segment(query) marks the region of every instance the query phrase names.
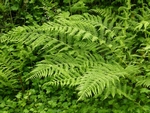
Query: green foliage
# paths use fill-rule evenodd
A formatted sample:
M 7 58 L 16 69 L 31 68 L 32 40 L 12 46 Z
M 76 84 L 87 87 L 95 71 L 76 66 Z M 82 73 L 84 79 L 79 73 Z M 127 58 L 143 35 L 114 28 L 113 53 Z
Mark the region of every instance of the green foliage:
M 1 0 L 0 3 L 0 12 L 2 15 L 0 17 L 0 32 L 6 32 L 12 28 L 16 26 L 23 25 L 27 25 L 42 24 L 42 23 L 47 21 L 48 20 L 52 20 L 53 16 L 58 12 L 55 13 L 55 11 L 57 6 L 57 2 L 53 3 L 53 0 L 37 0 L 39 1 L 31 0 L 10 0 L 12 1 L 6 0 Z
M 57 84 L 65 85 L 78 86 L 79 93 L 81 100 L 85 97 L 92 96 L 92 94 L 97 95 L 101 94 L 105 89 L 105 97 L 106 99 L 110 93 L 113 97 L 118 92 L 114 92 L 118 86 L 119 78 L 130 74 L 130 72 L 122 67 L 118 64 L 109 62 L 110 63 L 105 63 L 104 58 L 109 55 L 115 52 L 115 51 L 109 49 L 114 45 L 110 45 L 110 41 L 116 34 L 113 29 L 114 19 L 111 20 L 106 17 L 102 22 L 101 16 L 94 16 L 86 14 L 83 16 L 77 16 L 77 15 L 69 17 L 65 19 L 58 16 L 56 22 L 50 22 L 42 26 L 24 27 L 19 27 L 5 35 L 0 38 L 1 43 L 20 43 L 21 45 L 25 45 L 29 46 L 31 52 L 35 51 L 39 54 L 43 53 L 44 60 L 38 62 L 37 67 L 31 73 L 32 76 L 28 78 L 52 76 L 52 80 L 46 84 L 54 84 L 59 85 Z M 136 68 L 132 68 L 136 73 Z M 101 56 L 103 53 L 103 59 Z M 108 36 L 107 39 L 104 37 Z M 110 24 L 107 22 L 110 21 Z
M 26 24 L 35 24 L 31 26 L 20 26 L 13 29 L 7 33 L 0 35 L 0 99 L 0 113 L 15 112 L 23 112 L 27 113 L 32 112 L 38 112 L 69 113 L 67 112 L 84 113 L 90 112 L 96 113 L 103 112 L 126 113 L 149 113 L 150 97 L 150 75 L 149 62 L 150 56 L 149 52 L 150 48 L 149 46 L 150 42 L 149 38 L 150 34 L 150 23 L 149 19 L 150 15 L 150 10 L 148 5 L 144 5 L 149 1 L 136 1 L 124 0 L 126 1 L 118 0 L 114 1 L 110 4 L 124 3 L 124 6 L 118 6 L 118 10 L 114 6 L 103 8 L 93 7 L 89 4 L 101 4 L 96 0 L 85 0 L 77 1 L 79 0 L 50 1 L 40 1 L 35 3 L 35 0 L 26 1 L 26 7 L 30 13 L 32 12 L 34 19 L 32 18 L 30 22 L 26 20 Z M 40 17 L 44 14 L 43 11 L 46 11 L 46 16 L 54 15 L 54 12 L 49 12 L 50 8 L 54 8 L 57 4 L 62 8 L 57 9 L 58 15 L 53 17 L 53 21 L 49 21 L 41 25 L 36 25 L 43 23 Z M 20 9 L 20 2 L 15 0 L 10 2 L 11 10 L 15 15 Z M 8 2 L 7 1 L 5 5 L 0 6 L 3 13 Z M 22 23 L 17 16 L 12 16 L 15 17 L 17 22 Z M 31 10 L 30 6 L 36 6 Z M 140 9 L 135 6 L 142 6 Z M 137 5 L 131 3 L 140 3 Z M 61 11 L 63 10 L 67 10 L 67 12 Z M 101 3 L 105 1 L 101 0 Z M 4 4 L 3 0 L 1 3 Z M 49 3 L 54 3 L 53 5 Z
M 29 25 L 40 24 L 40 25 L 48 20 L 53 20 L 53 17 L 63 11 L 70 11 L 72 15 L 73 14 L 79 14 L 87 12 L 92 9 L 94 8 L 94 9 L 98 7 L 108 7 L 112 6 L 117 8 L 113 8 L 114 10 L 119 8 L 122 4 L 124 6 L 128 0 L 104 0 L 37 0 L 39 1 L 31 0 L 1 0 L 0 3 L 0 33 L 6 32 L 15 27 L 15 26 L 24 25 Z M 150 2 L 147 0 L 131 0 L 132 4 L 138 4 L 139 7 L 144 7 L 145 4 L 150 6 Z

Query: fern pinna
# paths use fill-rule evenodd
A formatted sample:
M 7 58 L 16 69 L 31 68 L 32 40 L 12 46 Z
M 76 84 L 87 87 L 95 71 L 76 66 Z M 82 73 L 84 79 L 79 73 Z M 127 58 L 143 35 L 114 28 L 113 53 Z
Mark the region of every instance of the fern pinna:
M 36 66 L 32 70 L 27 80 L 36 78 L 37 77 L 50 77 L 50 81 L 43 85 L 58 85 L 65 86 L 63 85 L 71 86 L 75 86 L 79 92 L 79 100 L 91 96 L 97 96 L 103 94 L 105 99 L 110 95 L 115 96 L 115 94 L 126 95 L 122 90 L 120 84 L 120 77 L 122 81 L 122 79 L 129 75 L 133 72 L 138 72 L 134 66 L 130 65 L 126 65 L 126 67 L 122 67 L 120 64 L 115 62 L 115 58 L 114 60 L 107 57 L 114 54 L 114 49 L 117 43 L 113 43 L 114 37 L 118 36 L 118 32 L 115 27 L 115 22 L 116 18 L 112 16 L 108 16 L 104 17 L 86 14 L 82 15 L 74 15 L 65 17 L 65 18 L 61 16 L 57 16 L 54 22 L 50 22 L 46 23 L 41 26 L 36 25 L 32 26 L 28 26 L 18 27 L 8 33 L 0 37 L 0 43 L 8 45 L 12 44 L 18 44 L 25 45 L 32 53 L 36 53 L 37 57 L 42 57 L 36 61 Z M 134 69 L 132 71 L 128 68 Z

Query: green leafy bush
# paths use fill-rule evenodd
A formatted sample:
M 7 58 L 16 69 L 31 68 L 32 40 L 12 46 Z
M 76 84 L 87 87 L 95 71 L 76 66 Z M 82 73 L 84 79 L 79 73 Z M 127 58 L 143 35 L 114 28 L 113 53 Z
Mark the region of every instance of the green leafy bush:
M 16 26 L 23 25 L 27 25 L 42 24 L 42 23 L 47 21 L 48 20 L 52 20 L 52 19 L 56 12 L 57 3 L 52 0 L 37 0 L 39 1 L 31 0 L 10 0 L 12 1 L 6 0 L 1 0 L 0 3 L 0 12 L 2 15 L 0 17 L 0 32 L 6 32 L 12 28 Z

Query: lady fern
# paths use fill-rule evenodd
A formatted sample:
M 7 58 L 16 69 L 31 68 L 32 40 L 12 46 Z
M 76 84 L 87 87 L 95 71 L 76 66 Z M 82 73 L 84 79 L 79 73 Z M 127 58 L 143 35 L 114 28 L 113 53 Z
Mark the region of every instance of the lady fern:
M 125 68 L 120 65 L 113 60 L 111 55 L 114 54 L 117 43 L 116 41 L 113 41 L 118 33 L 115 29 L 115 17 L 106 16 L 103 20 L 103 17 L 86 14 L 82 16 L 80 15 L 72 16 L 65 18 L 58 16 L 56 22 L 50 22 L 46 23 L 41 26 L 35 25 L 37 26 L 25 26 L 16 28 L 8 33 L 0 37 L 0 43 L 5 43 L 8 47 L 11 43 L 25 45 L 30 49 L 30 52 L 37 55 L 37 57 L 41 57 L 41 59 L 35 61 L 37 66 L 30 72 L 28 79 L 33 79 L 36 77 L 47 77 L 47 76 L 51 78 L 49 82 L 48 82 L 43 85 L 58 85 L 65 86 L 63 85 L 73 86 L 77 86 L 78 93 L 80 97 L 79 100 L 90 96 L 103 94 L 106 99 L 110 94 L 114 97 L 118 93 L 117 90 L 119 86 L 120 78 L 124 78 L 130 74 L 130 71 L 126 70 L 127 66 Z M 137 68 L 132 68 L 136 71 L 137 71 Z M 110 58 L 107 57 L 109 54 Z M 124 95 L 124 93 L 120 93 Z

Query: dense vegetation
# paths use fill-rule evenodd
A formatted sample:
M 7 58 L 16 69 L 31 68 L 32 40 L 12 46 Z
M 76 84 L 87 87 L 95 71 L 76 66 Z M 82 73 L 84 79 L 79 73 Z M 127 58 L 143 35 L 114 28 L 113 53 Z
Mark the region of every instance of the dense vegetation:
M 0 0 L 0 68 L 0 113 L 150 113 L 150 45 L 150 4 L 149 0 L 76 0 L 11 0 Z

